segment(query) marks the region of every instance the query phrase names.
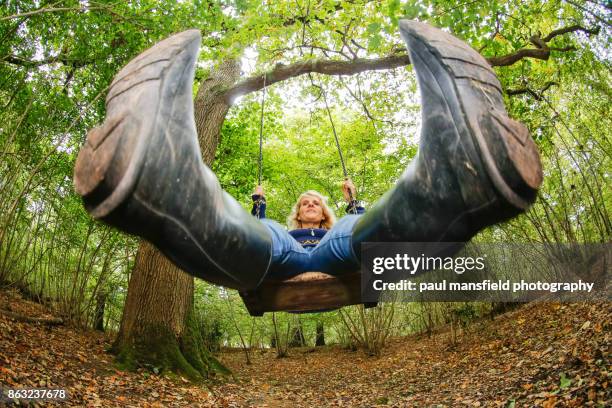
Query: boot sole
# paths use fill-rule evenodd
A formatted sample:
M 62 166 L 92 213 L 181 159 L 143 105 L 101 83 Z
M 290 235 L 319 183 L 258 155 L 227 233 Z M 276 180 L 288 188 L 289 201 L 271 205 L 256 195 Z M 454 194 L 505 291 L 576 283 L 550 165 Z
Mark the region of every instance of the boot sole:
M 428 70 L 438 83 L 440 89 L 453 91 L 443 93 L 458 132 L 467 131 L 488 176 L 495 188 L 507 201 L 520 210 L 526 210 L 533 202 L 543 178 L 539 152 L 526 127 L 508 117 L 503 104 L 501 84 L 485 59 L 468 45 L 447 33 L 423 23 L 404 20 L 400 22 L 400 30 L 408 45 L 415 69 Z M 465 100 L 465 95 L 473 92 L 480 97 L 472 100 Z
M 159 113 L 162 109 L 160 102 L 164 96 L 166 87 L 188 79 L 193 80 L 193 70 L 201 39 L 199 30 L 189 30 L 170 37 L 142 53 L 127 64 L 113 79 L 106 100 L 107 118 L 102 126 L 94 128 L 88 132 L 85 144 L 80 151 L 75 165 L 74 182 L 76 192 L 83 197 L 85 206 L 89 213 L 96 218 L 103 218 L 119 206 L 134 189 L 143 166 L 147 151 L 159 121 L 164 120 Z M 178 69 L 180 78 L 169 85 L 165 80 L 168 73 L 175 74 Z

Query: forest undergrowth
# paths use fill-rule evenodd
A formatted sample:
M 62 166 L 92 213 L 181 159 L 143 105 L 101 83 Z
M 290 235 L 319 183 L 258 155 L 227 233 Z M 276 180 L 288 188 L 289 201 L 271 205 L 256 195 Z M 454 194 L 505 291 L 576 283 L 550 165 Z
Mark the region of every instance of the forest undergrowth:
M 15 316 L 48 319 L 54 318 L 41 305 L 22 299 L 17 292 L 5 292 L 0 295 L 0 385 L 13 388 L 62 388 L 68 392 L 68 400 L 61 402 L 42 401 L 33 406 L 150 407 L 181 406 L 214 407 L 248 407 L 338 406 L 353 407 L 389 406 L 487 406 L 508 407 L 532 406 L 553 407 L 610 406 L 610 326 L 612 307 L 611 302 L 562 304 L 554 303 L 527 304 L 512 312 L 471 324 L 453 347 L 450 332 L 442 328 L 430 338 L 419 335 L 393 339 L 378 358 L 336 346 L 291 349 L 288 358 L 277 359 L 272 349 L 252 352 L 252 364 L 247 365 L 240 350 L 223 349 L 217 357 L 233 371 L 233 378 L 217 379 L 206 384 L 194 385 L 181 377 L 150 374 L 146 371 L 130 372 L 121 371 L 113 364 L 113 356 L 106 352 L 113 340 L 100 332 L 78 330 L 62 325 L 18 321 Z

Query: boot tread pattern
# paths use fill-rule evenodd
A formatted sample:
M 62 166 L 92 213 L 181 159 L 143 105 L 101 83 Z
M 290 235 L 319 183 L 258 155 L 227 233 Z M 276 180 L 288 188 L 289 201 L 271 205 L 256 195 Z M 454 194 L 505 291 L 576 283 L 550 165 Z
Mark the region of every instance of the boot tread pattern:
M 199 39 L 199 31 L 195 30 L 190 30 L 171 37 L 162 41 L 154 47 L 147 50 L 128 63 L 114 78 L 110 86 L 110 90 L 107 96 L 106 101 L 107 105 L 116 96 L 142 83 L 161 78 L 166 67 L 184 48 L 185 37 L 191 37 Z
M 133 71 L 120 80 L 113 83 L 107 95 L 106 100 L 107 106 L 112 99 L 140 84 L 154 80 L 160 79 L 164 68 L 169 60 L 165 59 L 166 60 L 155 61 L 143 67 Z
M 450 43 L 447 41 L 430 41 L 430 45 L 433 51 L 439 55 L 445 65 L 456 78 L 466 78 L 475 80 L 482 83 L 487 84 L 502 92 L 501 84 L 488 63 L 483 57 L 470 47 L 466 45 L 459 47 L 454 43 Z
M 169 60 L 173 59 L 175 55 L 182 51 L 184 42 L 183 38 L 195 34 L 191 31 L 198 31 L 196 30 L 190 30 L 168 38 L 162 41 L 155 46 L 145 51 L 131 61 L 117 73 L 111 85 L 112 86 L 121 80 L 132 72 L 152 63 L 162 60 Z M 162 58 L 159 56 L 165 56 Z
M 440 56 L 443 63 L 452 74 L 457 78 L 464 78 L 473 80 L 491 86 L 501 94 L 502 90 L 501 85 L 486 59 L 472 48 L 462 41 L 450 34 L 427 24 L 415 22 L 407 22 L 424 37 L 427 38 L 427 47 L 438 56 Z
M 484 69 L 478 65 L 474 65 L 453 59 L 442 59 L 447 68 L 453 73 L 456 78 L 463 78 L 472 79 L 482 83 L 487 84 L 495 88 L 501 93 L 502 91 L 500 83 L 493 72 L 489 69 Z
M 124 68 L 120 73 L 121 75 L 117 74 L 114 78 L 111 84 L 111 88 L 120 82 L 130 78 L 136 75 L 144 69 L 149 66 L 162 62 L 166 61 L 170 61 L 170 58 L 166 57 L 154 59 L 144 61 L 140 64 L 130 65 L 131 69 L 127 72 Z

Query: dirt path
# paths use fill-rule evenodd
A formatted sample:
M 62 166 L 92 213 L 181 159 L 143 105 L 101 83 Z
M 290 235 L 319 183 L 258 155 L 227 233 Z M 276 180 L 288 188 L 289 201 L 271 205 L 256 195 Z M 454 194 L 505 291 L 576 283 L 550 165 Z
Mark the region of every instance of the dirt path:
M 388 406 L 431 406 L 437 404 L 445 406 L 531 406 L 567 406 L 610 405 L 609 375 L 610 363 L 608 352 L 610 343 L 609 323 L 612 310 L 610 304 L 594 305 L 552 305 L 541 304 L 525 307 L 513 313 L 498 317 L 494 322 L 484 321 L 473 326 L 457 347 L 449 347 L 448 335 L 439 335 L 431 339 L 412 337 L 394 340 L 380 358 L 367 357 L 361 352 L 351 352 L 333 346 L 312 352 L 294 350 L 290 359 L 274 359 L 271 353 L 254 353 L 252 365 L 247 366 L 241 353 L 225 353 L 222 358 L 245 383 L 240 385 L 229 384 L 216 388 L 228 394 L 241 396 L 240 404 L 248 406 Z
M 111 342 L 99 333 L 78 331 L 65 327 L 16 322 L 0 313 L 0 384 L 11 387 L 65 388 L 70 398 L 56 406 L 121 406 L 146 407 L 169 406 L 232 407 L 285 407 L 308 406 L 324 407 L 421 406 L 458 406 L 507 407 L 532 406 L 555 407 L 610 406 L 612 402 L 610 380 L 610 329 L 612 302 L 596 304 L 532 304 L 495 319 L 474 324 L 455 347 L 450 347 L 447 333 L 430 338 L 410 337 L 393 340 L 379 358 L 370 357 L 359 351 L 353 352 L 336 347 L 292 349 L 289 358 L 276 359 L 273 352 L 253 351 L 253 364 L 245 365 L 243 352 L 227 349 L 218 357 L 234 371 L 237 380 L 204 387 L 143 372 L 130 373 L 117 370 L 105 350 Z M 10 304 L 14 312 L 36 316 L 44 316 L 44 310 L 38 305 L 8 297 L 8 293 L 0 293 L 0 304 Z M 54 405 L 47 401 L 40 406 Z

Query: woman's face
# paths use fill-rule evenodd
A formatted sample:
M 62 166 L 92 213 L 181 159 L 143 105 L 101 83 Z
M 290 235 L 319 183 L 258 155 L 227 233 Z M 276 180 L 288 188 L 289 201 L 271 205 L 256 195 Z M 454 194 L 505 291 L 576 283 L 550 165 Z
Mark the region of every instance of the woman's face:
M 306 195 L 301 199 L 300 204 L 298 215 L 298 220 L 304 223 L 321 223 L 324 219 L 322 204 L 319 198 L 314 196 Z

